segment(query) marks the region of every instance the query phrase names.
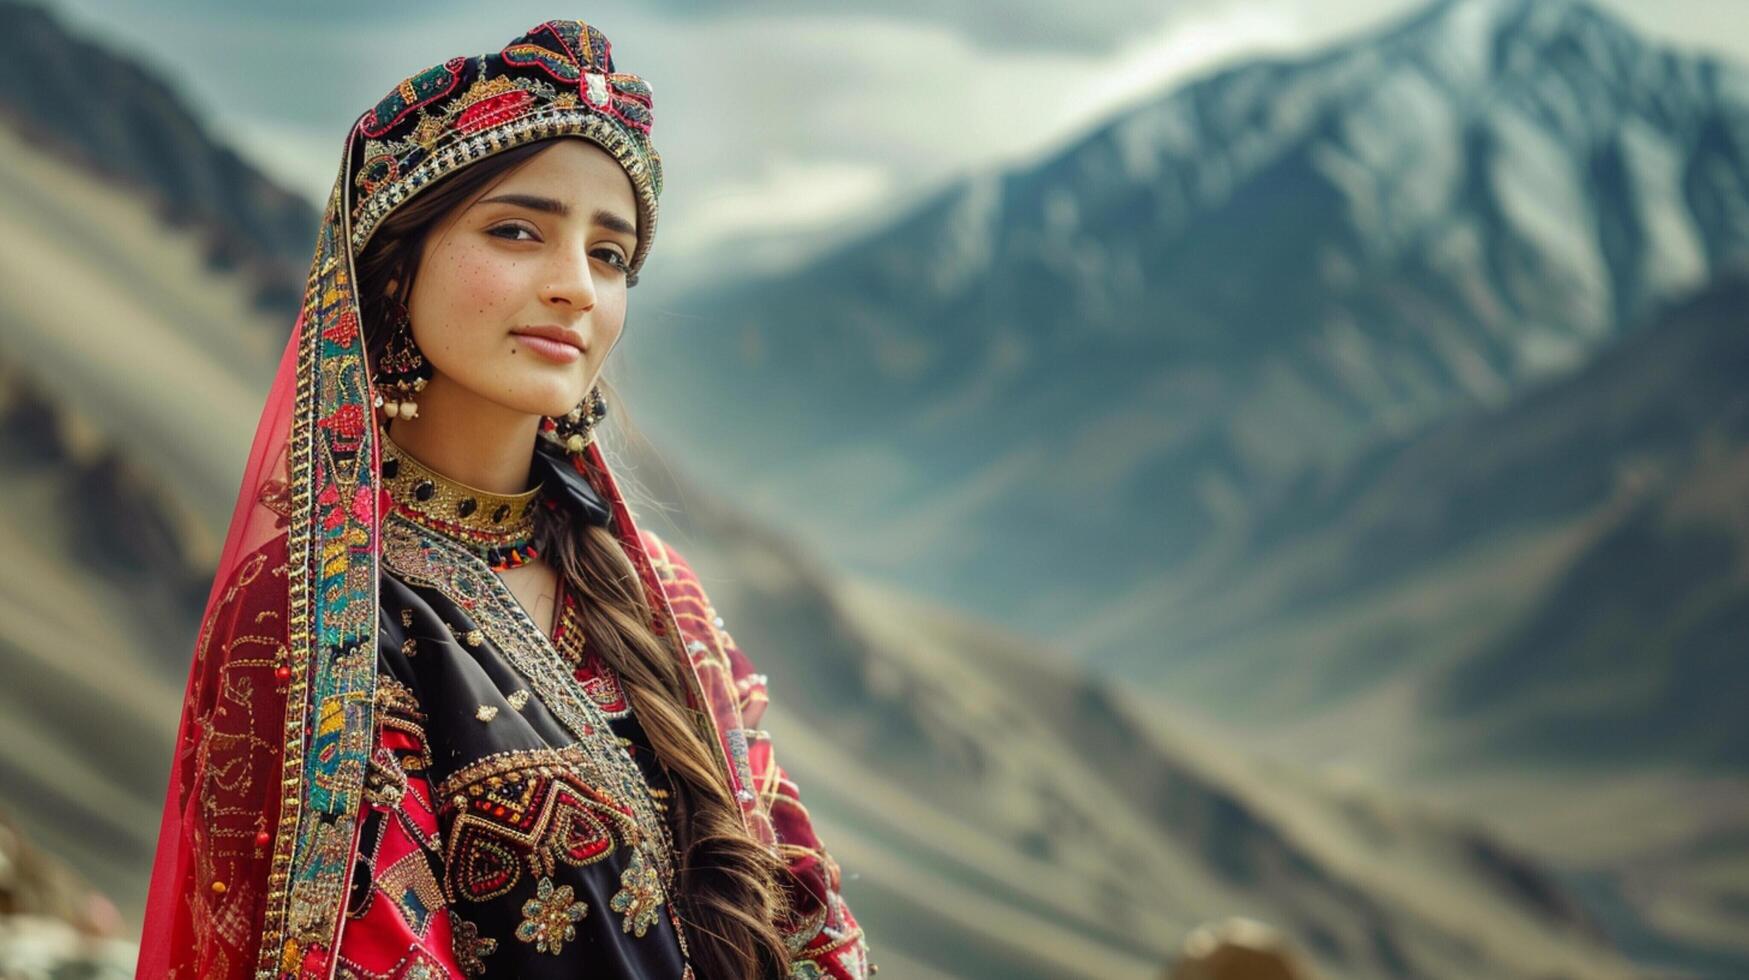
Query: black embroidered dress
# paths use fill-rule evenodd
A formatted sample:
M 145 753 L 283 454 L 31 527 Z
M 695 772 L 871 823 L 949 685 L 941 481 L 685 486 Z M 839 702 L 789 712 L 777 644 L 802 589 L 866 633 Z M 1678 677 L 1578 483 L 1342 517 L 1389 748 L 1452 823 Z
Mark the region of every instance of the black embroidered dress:
M 483 494 L 429 472 L 384 438 L 384 482 L 396 505 L 382 520 L 376 746 L 366 776 L 358 855 L 340 950 L 339 976 L 689 978 L 684 931 L 669 900 L 676 863 L 666 805 L 671 785 L 612 670 L 591 652 L 578 622 L 577 598 L 562 586 L 551 637 L 533 621 L 468 536 L 468 530 L 529 519 L 542 503 L 539 489 L 512 496 Z

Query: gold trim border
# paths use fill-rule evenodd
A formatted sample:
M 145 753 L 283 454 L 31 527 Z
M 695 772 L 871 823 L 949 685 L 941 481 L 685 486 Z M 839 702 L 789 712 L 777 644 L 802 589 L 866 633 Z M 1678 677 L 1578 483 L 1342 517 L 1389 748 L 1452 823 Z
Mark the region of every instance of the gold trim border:
M 626 170 L 637 193 L 639 212 L 639 242 L 629 264 L 628 281 L 634 282 L 653 244 L 659 210 L 657 199 L 659 191 L 647 159 L 621 125 L 595 111 L 566 108 L 537 110 L 477 133 L 460 135 L 442 149 L 437 149 L 411 171 L 384 186 L 366 199 L 349 236 L 353 258 L 362 253 L 372 234 L 388 216 L 422 190 L 451 173 L 477 161 L 515 147 L 548 138 L 562 136 L 582 136 L 606 149 Z M 343 163 L 342 173 L 345 178 L 349 160 Z

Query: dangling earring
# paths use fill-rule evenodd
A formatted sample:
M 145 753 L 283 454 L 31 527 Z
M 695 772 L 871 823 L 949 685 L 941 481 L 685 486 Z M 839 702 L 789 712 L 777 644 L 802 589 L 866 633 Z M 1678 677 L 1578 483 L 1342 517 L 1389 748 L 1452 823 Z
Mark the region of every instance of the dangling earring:
M 391 326 L 389 339 L 379 359 L 378 371 L 372 382 L 378 390 L 374 403 L 390 419 L 412 419 L 417 417 L 418 406 L 413 396 L 422 390 L 433 375 L 433 369 L 413 340 L 409 309 L 397 298 L 388 296 L 385 302 Z M 386 397 L 382 392 L 386 389 L 390 392 Z
M 593 439 L 595 426 L 607 413 L 607 405 L 599 387 L 595 385 L 581 403 L 564 416 L 548 418 L 551 430 L 569 453 L 581 454 Z

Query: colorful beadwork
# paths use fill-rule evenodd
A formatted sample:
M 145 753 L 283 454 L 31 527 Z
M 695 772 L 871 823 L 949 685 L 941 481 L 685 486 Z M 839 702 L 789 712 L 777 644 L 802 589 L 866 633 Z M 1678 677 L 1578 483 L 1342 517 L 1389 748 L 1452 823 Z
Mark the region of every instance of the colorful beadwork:
M 474 923 L 452 915 L 453 931 L 453 948 L 458 964 L 467 976 L 477 976 L 485 973 L 487 968 L 483 958 L 495 952 L 498 944 L 495 938 L 480 936 L 478 926 Z
M 360 117 L 354 129 L 360 140 L 352 170 L 355 199 L 350 211 L 352 249 L 358 255 L 383 219 L 429 184 L 482 158 L 539 139 L 574 135 L 593 141 L 616 158 L 631 179 L 639 207 L 638 244 L 628 264 L 627 284 L 633 285 L 652 244 L 663 180 L 661 157 L 649 140 L 653 121 L 653 89 L 642 77 L 615 70 L 609 41 L 597 28 L 576 20 L 556 20 L 540 24 L 493 54 L 451 59 L 409 76 Z
M 581 920 L 588 911 L 587 903 L 574 897 L 573 888 L 568 885 L 555 887 L 551 880 L 543 877 L 539 882 L 536 898 L 525 901 L 522 912 L 525 920 L 518 926 L 516 933 L 518 939 L 535 944 L 536 950 L 556 955 L 561 952 L 564 943 L 576 939 L 575 923 Z
M 621 931 L 642 938 L 657 920 L 659 910 L 664 899 L 658 875 L 647 863 L 640 852 L 635 852 L 621 875 L 621 888 L 610 901 L 610 908 L 624 916 Z
M 539 554 L 533 544 L 536 508 L 541 499 L 541 485 L 518 494 L 497 494 L 466 485 L 425 466 L 394 442 L 388 431 L 382 431 L 382 483 L 398 511 L 423 527 L 444 535 L 479 554 L 493 570 L 500 571 L 525 565 Z

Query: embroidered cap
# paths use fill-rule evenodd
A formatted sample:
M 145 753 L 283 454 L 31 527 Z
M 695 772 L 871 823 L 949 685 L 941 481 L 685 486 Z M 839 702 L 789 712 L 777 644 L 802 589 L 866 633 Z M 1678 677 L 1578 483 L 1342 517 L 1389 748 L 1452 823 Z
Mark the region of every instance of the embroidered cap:
M 650 85 L 638 76 L 615 70 L 609 40 L 596 28 L 578 20 L 549 20 L 521 35 L 497 53 L 453 58 L 408 77 L 356 122 L 350 147 L 350 246 L 356 257 L 386 216 L 440 178 L 493 154 L 540 139 L 566 135 L 587 138 L 615 157 L 629 175 L 639 207 L 637 247 L 629 262 L 628 285 L 634 284 L 653 241 L 662 181 L 661 158 L 650 142 L 653 96 Z

